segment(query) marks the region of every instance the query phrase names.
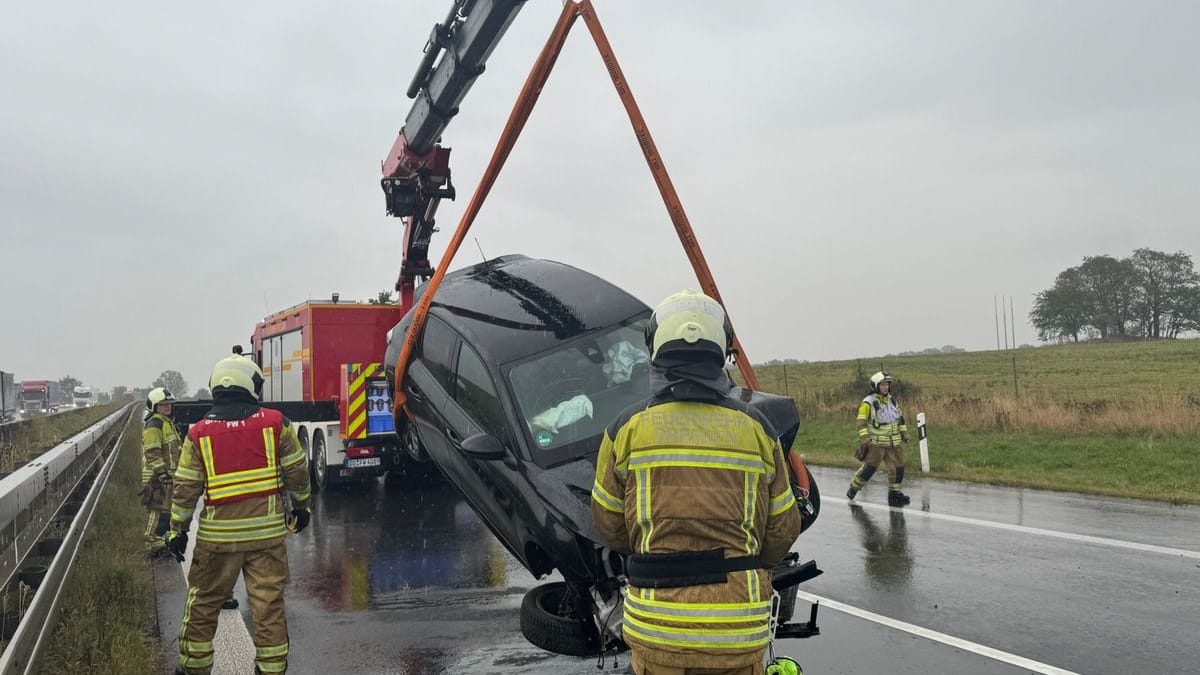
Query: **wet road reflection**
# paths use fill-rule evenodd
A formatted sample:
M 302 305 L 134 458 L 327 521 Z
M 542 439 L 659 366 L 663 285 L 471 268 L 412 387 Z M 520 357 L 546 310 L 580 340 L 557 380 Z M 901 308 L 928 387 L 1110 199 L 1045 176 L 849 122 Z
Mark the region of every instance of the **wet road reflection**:
M 886 513 L 870 513 L 858 504 L 850 504 L 850 511 L 853 521 L 860 530 L 860 538 L 863 550 L 863 561 L 864 575 L 873 588 L 884 591 L 896 591 L 912 581 L 913 556 L 909 547 L 904 512 L 897 510 Z M 885 530 L 875 523 L 877 518 L 887 525 Z

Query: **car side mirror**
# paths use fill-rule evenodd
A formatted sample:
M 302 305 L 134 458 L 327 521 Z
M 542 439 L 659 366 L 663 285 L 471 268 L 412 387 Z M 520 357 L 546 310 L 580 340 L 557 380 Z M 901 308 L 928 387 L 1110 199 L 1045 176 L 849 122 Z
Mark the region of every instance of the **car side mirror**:
M 507 457 L 508 452 L 501 442 L 495 436 L 480 433 L 469 437 L 462 441 L 461 448 L 467 454 L 475 458 L 485 460 L 501 460 Z

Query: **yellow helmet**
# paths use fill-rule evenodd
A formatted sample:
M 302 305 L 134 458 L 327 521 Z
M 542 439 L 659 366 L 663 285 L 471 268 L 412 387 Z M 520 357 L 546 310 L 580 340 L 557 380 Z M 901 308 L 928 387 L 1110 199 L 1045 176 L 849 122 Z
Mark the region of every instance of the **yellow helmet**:
M 146 407 L 152 414 L 158 405 L 165 402 L 174 402 L 176 399 L 170 391 L 163 387 L 158 387 L 153 389 L 148 393 L 146 401 Z
M 214 367 L 209 382 L 209 389 L 215 394 L 219 388 L 240 388 L 257 398 L 261 399 L 264 378 L 261 370 L 254 361 L 246 357 L 238 355 L 233 355 L 218 361 Z
M 651 360 L 655 359 L 664 351 L 702 351 L 710 353 L 722 361 L 726 358 L 733 340 L 733 332 L 724 309 L 718 302 L 700 291 L 689 289 L 672 295 L 660 302 L 654 311 L 646 329 L 646 343 L 651 352 Z
M 881 383 L 886 382 L 891 383 L 893 380 L 892 376 L 886 372 L 880 371 L 871 376 L 870 381 L 872 385 L 872 390 L 877 393 L 879 392 L 879 387 Z

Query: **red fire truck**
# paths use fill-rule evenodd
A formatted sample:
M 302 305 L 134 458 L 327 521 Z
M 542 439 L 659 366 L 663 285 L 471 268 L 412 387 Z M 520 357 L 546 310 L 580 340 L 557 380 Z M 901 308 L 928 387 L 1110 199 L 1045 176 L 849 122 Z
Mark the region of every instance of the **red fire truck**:
M 404 313 L 400 305 L 341 302 L 336 295 L 328 301 L 310 300 L 267 317 L 256 326 L 252 338 L 252 357 L 262 368 L 264 375 L 263 405 L 281 410 L 293 423 L 308 455 L 313 489 L 321 489 L 331 480 L 377 477 L 387 470 L 398 448 L 391 410 L 392 399 L 381 362 L 391 330 Z

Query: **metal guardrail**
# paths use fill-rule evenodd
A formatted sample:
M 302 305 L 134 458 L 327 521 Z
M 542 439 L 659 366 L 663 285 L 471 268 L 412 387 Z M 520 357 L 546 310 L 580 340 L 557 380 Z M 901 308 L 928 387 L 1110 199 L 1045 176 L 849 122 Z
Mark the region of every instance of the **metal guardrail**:
M 115 425 L 129 421 L 130 407 L 126 406 L 39 457 L 0 481 L 0 577 L 8 584 L 19 565 L 63 507 L 65 503 L 103 457 L 104 445 L 99 442 Z M 78 509 L 24 616 L 0 658 L 0 674 L 33 672 L 38 656 L 53 626 L 65 580 L 77 554 L 119 452 L 120 443 L 124 435 L 122 431 Z

